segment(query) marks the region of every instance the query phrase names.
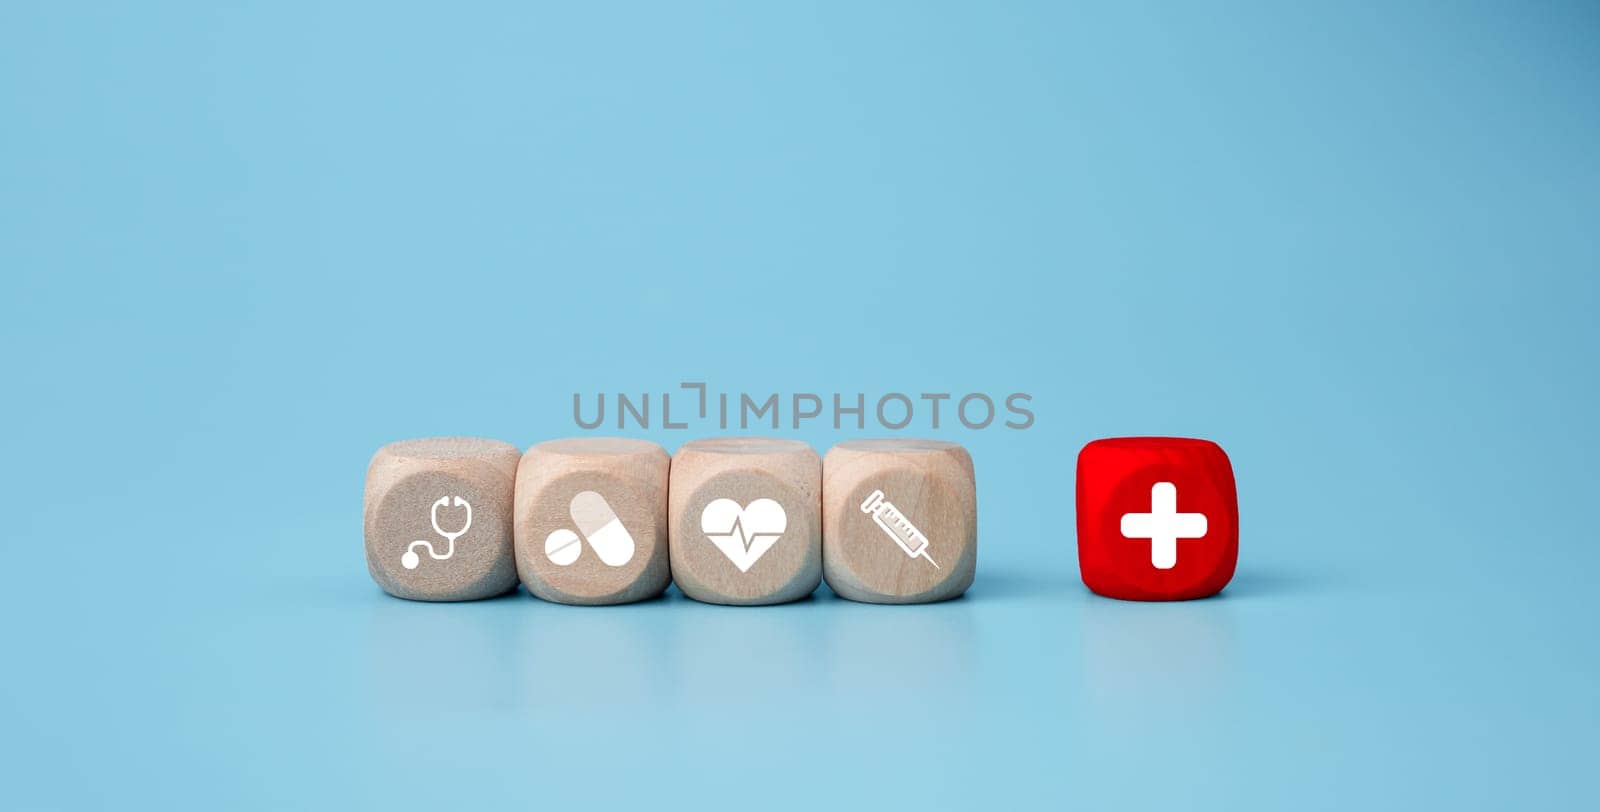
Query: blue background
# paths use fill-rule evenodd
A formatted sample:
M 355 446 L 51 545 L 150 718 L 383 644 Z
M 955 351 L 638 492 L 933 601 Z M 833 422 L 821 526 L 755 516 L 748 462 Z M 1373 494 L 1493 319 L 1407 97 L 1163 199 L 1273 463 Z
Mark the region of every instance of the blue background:
M 1574 807 L 1591 800 L 1597 714 L 1595 471 L 1600 279 L 1600 14 L 1588 3 L 934 4 L 339 4 L 6 3 L 0 11 L 0 322 L 4 351 L 0 789 L 9 808 L 644 806 L 678 807 L 1091 808 Z M 469 433 L 527 444 L 573 433 L 571 393 L 671 391 L 688 379 L 728 392 L 1031 392 L 1034 428 L 937 431 L 970 447 L 980 476 L 980 576 L 965 600 L 907 609 L 856 605 L 831 597 L 765 610 L 703 606 L 680 597 L 618 609 L 564 608 L 519 595 L 477 604 L 427 605 L 386 598 L 366 576 L 359 528 L 364 465 L 378 445 L 403 437 Z M 1100 600 L 1078 583 L 1071 503 L 1075 452 L 1092 438 L 1133 432 L 1207 436 L 1229 450 L 1238 473 L 1243 529 L 1240 572 L 1219 599 L 1161 606 Z M 861 433 L 817 424 L 794 435 L 819 448 Z M 631 432 L 674 447 L 700 432 Z

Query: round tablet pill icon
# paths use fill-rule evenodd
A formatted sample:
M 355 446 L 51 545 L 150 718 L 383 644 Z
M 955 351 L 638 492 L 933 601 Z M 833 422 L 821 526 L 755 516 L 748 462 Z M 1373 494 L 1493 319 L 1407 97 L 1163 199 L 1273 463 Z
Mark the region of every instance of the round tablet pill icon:
M 604 564 L 611 567 L 619 567 L 628 563 L 633 557 L 636 545 L 634 540 L 610 506 L 601 495 L 593 491 L 584 491 L 575 495 L 569 504 L 569 514 L 583 536 L 565 528 L 558 529 L 548 535 L 545 544 L 545 554 L 553 564 L 564 567 L 574 564 L 582 553 L 581 540 L 586 540 Z
M 550 533 L 545 542 L 545 552 L 550 561 L 559 566 L 569 566 L 577 561 L 582 551 L 581 542 L 578 534 L 568 529 L 563 528 Z

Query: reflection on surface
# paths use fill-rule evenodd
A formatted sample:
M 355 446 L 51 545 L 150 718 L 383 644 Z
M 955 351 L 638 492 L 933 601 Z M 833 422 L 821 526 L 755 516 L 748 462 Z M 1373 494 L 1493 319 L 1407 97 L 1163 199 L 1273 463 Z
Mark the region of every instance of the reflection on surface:
M 513 595 L 486 601 L 455 603 L 428 603 L 407 601 L 380 595 L 371 600 L 363 657 L 365 694 L 380 710 L 395 712 L 409 710 L 458 711 L 506 708 L 510 703 L 510 675 L 513 650 L 509 627 L 495 621 L 503 606 L 517 598 Z
M 662 600 L 617 607 L 574 607 L 545 603 L 522 592 L 490 601 L 449 604 L 416 603 L 384 597 L 371 601 L 363 646 L 364 694 L 379 711 L 436 712 L 524 710 L 543 717 L 608 709 L 685 707 L 734 714 L 740 708 L 809 705 L 833 709 L 959 703 L 974 694 L 980 662 L 973 615 L 981 606 L 969 599 L 919 606 L 880 606 L 848 602 L 822 588 L 814 598 L 792 604 L 766 607 L 729 607 L 698 603 L 672 591 Z
M 659 665 L 667 644 L 655 630 L 655 616 L 666 610 L 659 600 L 623 606 L 592 607 L 551 604 L 522 594 L 523 611 L 516 617 L 514 690 L 520 705 L 534 710 L 567 709 L 586 711 L 604 707 L 627 707 L 658 702 L 664 693 Z
M 1092 705 L 1112 717 L 1178 712 L 1215 703 L 1229 690 L 1235 659 L 1231 609 L 1225 598 L 1180 602 L 1130 602 L 1113 600 L 1085 593 L 1081 609 L 1086 694 Z
M 809 677 L 817 652 L 819 637 L 814 625 L 804 622 L 804 616 L 816 611 L 815 599 L 768 607 L 732 607 L 701 604 L 677 595 L 671 610 L 669 668 L 674 700 L 692 706 L 746 706 L 785 705 L 816 689 Z
M 831 604 L 823 624 L 827 637 L 823 656 L 828 690 L 846 704 L 858 703 L 873 708 L 884 702 L 904 701 L 936 708 L 950 698 L 970 696 L 978 666 L 972 617 L 974 605 L 966 599 L 934 604 L 903 606 L 883 606 L 854 603 L 830 596 L 824 598 Z

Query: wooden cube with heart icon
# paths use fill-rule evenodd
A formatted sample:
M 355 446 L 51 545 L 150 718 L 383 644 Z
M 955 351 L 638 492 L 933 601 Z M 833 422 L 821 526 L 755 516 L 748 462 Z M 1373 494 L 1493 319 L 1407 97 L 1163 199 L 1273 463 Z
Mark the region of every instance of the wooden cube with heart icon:
M 974 580 L 976 561 L 976 499 L 974 469 L 970 454 L 958 444 L 936 440 L 885 439 L 844 441 L 829 450 L 824 460 L 823 506 L 824 574 L 831 589 L 843 598 L 872 603 L 927 603 L 961 596 Z
M 644 440 L 595 437 L 548 441 L 529 448 L 517 469 L 515 504 L 515 546 L 518 573 L 529 592 L 542 599 L 565 604 L 598 605 L 634 602 L 660 596 L 670 582 L 667 524 L 668 455 L 661 446 Z
M 733 605 L 775 604 L 806 598 L 820 585 L 822 570 L 820 498 L 822 465 L 814 449 L 799 441 L 763 438 L 717 438 L 689 442 L 680 447 L 671 463 L 668 509 L 672 579 L 687 597 L 706 602 Z
M 512 507 L 515 471 L 521 455 L 517 447 L 505 442 L 472 438 L 432 438 L 395 442 L 377 450 L 367 470 L 364 506 L 364 538 L 369 574 L 387 592 L 401 598 L 431 601 L 460 601 L 492 597 L 513 590 L 517 582 L 512 535 Z

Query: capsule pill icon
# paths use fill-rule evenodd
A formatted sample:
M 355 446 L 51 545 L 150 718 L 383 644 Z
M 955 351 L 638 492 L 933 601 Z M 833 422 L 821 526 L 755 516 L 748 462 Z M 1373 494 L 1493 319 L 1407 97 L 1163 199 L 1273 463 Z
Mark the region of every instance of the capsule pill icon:
M 583 491 L 574 496 L 569 505 L 569 513 L 578 530 L 578 534 L 564 528 L 551 533 L 546 540 L 546 556 L 558 566 L 568 566 L 576 562 L 581 555 L 580 534 L 604 564 L 611 567 L 620 567 L 632 559 L 636 546 L 634 540 L 610 506 L 601 495 L 593 491 Z

